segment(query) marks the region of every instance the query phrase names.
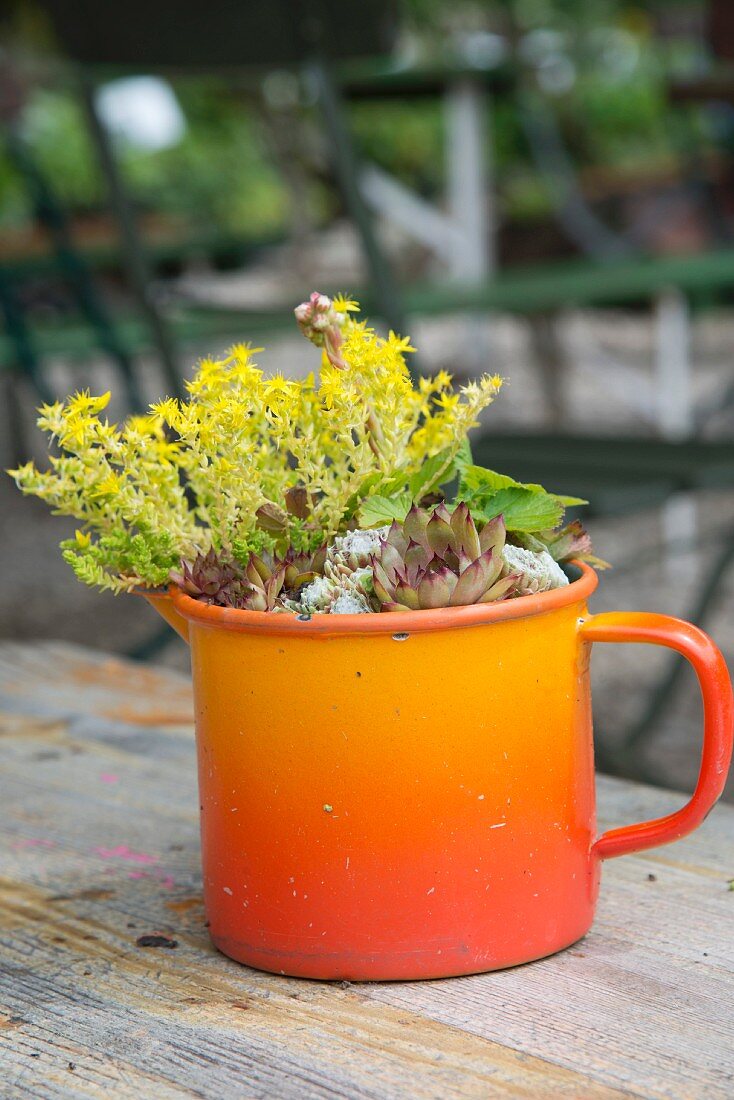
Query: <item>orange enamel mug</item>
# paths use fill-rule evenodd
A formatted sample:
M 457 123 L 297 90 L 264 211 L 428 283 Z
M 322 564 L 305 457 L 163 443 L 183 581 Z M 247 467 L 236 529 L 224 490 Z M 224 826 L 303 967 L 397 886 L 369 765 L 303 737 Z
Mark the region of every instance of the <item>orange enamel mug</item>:
M 594 571 L 583 565 L 569 587 L 506 602 L 431 611 L 310 618 L 209 607 L 176 590 L 147 598 L 190 643 L 195 698 L 205 902 L 212 940 L 223 953 L 250 966 L 282 974 L 322 979 L 374 980 L 439 978 L 507 967 L 546 956 L 577 941 L 592 925 L 602 860 L 677 840 L 699 825 L 721 794 L 732 750 L 733 702 L 727 667 L 713 641 L 691 624 L 661 615 L 634 612 L 588 615 L 586 601 L 597 585 Z M 591 644 L 598 641 L 656 643 L 676 650 L 690 660 L 699 678 L 704 704 L 704 742 L 698 786 L 687 805 L 663 818 L 596 834 L 589 662 Z

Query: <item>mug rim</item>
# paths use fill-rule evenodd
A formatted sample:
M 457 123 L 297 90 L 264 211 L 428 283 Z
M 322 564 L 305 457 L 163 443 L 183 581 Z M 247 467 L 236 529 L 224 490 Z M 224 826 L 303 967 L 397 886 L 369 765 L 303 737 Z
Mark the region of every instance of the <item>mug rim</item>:
M 168 593 L 177 612 L 187 621 L 201 627 L 245 633 L 314 637 L 358 635 L 389 635 L 434 632 L 532 617 L 585 601 L 592 595 L 598 584 L 597 572 L 585 562 L 574 560 L 569 564 L 580 570 L 580 576 L 566 586 L 541 593 L 485 604 L 372 614 L 314 615 L 306 619 L 295 615 L 221 607 L 203 603 L 189 596 L 175 585 L 169 586 Z

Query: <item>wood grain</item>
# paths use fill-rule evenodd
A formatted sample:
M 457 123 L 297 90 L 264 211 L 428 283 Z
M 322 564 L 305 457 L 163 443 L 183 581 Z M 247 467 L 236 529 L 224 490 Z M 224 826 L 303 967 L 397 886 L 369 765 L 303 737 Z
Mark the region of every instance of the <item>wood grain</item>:
M 725 1098 L 734 1095 L 734 1030 L 731 1010 L 734 985 L 734 891 L 734 809 L 720 806 L 698 833 L 677 845 L 606 865 L 598 921 L 584 942 L 553 958 L 510 971 L 437 982 L 342 985 L 273 977 L 235 964 L 214 951 L 208 940 L 202 909 L 189 685 L 184 678 L 66 646 L 0 646 L 0 799 L 0 1096 L 5 1097 L 266 1098 L 397 1098 L 574 1097 Z M 615 825 L 674 809 L 683 796 L 600 779 L 600 816 Z M 174 950 L 137 947 L 137 938 L 157 931 L 178 941 Z

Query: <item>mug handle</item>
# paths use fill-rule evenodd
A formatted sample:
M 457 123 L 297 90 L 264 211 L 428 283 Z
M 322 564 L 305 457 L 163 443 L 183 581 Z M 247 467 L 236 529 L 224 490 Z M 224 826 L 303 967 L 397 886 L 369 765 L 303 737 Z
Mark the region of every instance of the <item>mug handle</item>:
M 687 622 L 661 614 L 630 612 L 599 613 L 581 621 L 580 636 L 585 642 L 627 642 L 657 644 L 675 650 L 689 660 L 697 675 L 703 699 L 704 734 L 700 771 L 694 794 L 686 805 L 667 816 L 607 831 L 598 838 L 592 848 L 592 854 L 602 860 L 650 848 L 677 840 L 691 832 L 702 823 L 722 793 L 731 759 L 734 734 L 734 699 L 730 677 L 723 656 L 712 640 L 702 630 Z

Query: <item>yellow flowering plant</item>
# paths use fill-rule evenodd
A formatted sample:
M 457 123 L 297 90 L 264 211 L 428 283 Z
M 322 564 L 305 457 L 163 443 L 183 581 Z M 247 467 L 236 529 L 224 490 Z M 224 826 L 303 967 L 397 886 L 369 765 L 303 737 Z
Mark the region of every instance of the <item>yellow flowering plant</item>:
M 487 374 L 455 391 L 445 370 L 413 383 L 405 357 L 414 350 L 408 340 L 391 333 L 383 338 L 358 317 L 357 302 L 314 293 L 294 311 L 301 331 L 321 352 L 320 372 L 301 380 L 265 375 L 254 362 L 259 349 L 237 344 L 221 359 L 203 359 L 189 383 L 187 400 L 166 398 L 118 426 L 103 417 L 110 395 L 94 396 L 85 391 L 41 408 L 38 423 L 55 445 L 44 472 L 30 462 L 10 472 L 23 492 L 43 498 L 56 512 L 80 521 L 75 537 L 61 543 L 62 555 L 83 582 L 117 592 L 175 583 L 194 598 L 230 607 L 302 614 L 390 611 L 512 598 L 569 583 L 559 563 L 581 557 L 601 566 L 579 521 L 560 526 L 566 506 L 584 503 L 473 465 L 466 435 L 501 388 L 501 378 Z M 455 499 L 449 508 L 440 487 L 456 483 Z
M 73 516 L 81 523 L 75 538 L 62 543 L 63 555 L 83 582 L 118 592 L 166 584 L 184 562 L 218 557 L 251 569 L 267 585 L 274 563 L 288 559 L 300 578 L 313 576 L 318 549 L 357 527 L 369 528 L 404 519 L 410 509 L 471 464 L 465 437 L 502 386 L 500 377 L 486 375 L 454 391 L 445 370 L 414 385 L 405 359 L 412 350 L 409 341 L 391 333 L 383 338 L 357 316 L 357 302 L 314 294 L 295 311 L 300 329 L 322 352 L 319 375 L 299 380 L 264 374 L 254 362 L 258 349 L 238 344 L 221 359 L 203 359 L 189 383 L 187 400 L 168 398 L 152 405 L 146 415 L 130 417 L 120 426 L 103 417 L 110 396 L 81 393 L 41 408 L 38 423 L 56 445 L 46 471 L 30 462 L 10 472 L 22 492 L 43 498 L 57 514 Z

